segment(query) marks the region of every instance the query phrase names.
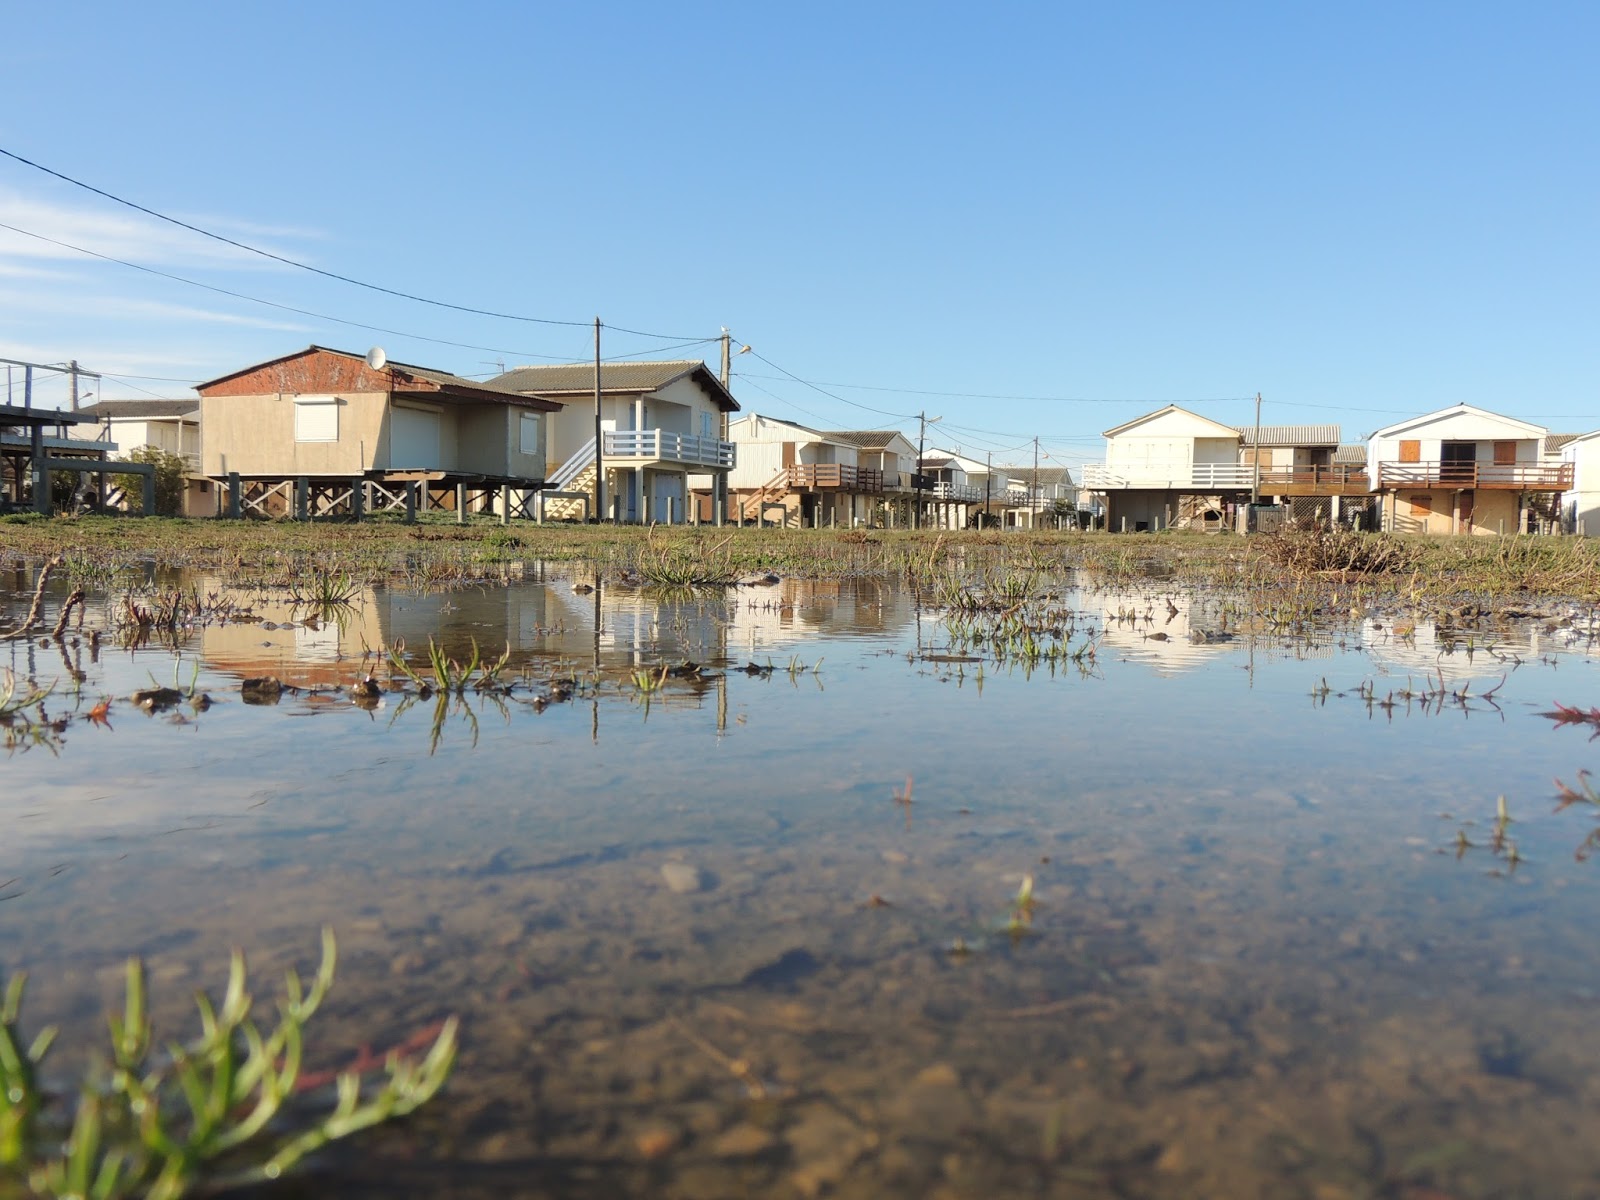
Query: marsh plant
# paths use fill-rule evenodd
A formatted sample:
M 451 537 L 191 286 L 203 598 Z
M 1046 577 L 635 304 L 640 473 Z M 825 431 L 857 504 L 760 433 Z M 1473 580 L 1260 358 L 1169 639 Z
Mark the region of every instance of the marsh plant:
M 428 646 L 428 663 L 425 671 L 416 670 L 406 660 L 404 639 L 397 639 L 389 654 L 390 667 L 410 680 L 425 697 L 436 692 L 459 695 L 470 687 L 480 691 L 503 690 L 508 687 L 500 678 L 510 663 L 511 649 L 508 641 L 501 656 L 493 661 L 485 660 L 475 639 L 471 640 L 471 655 L 465 664 L 448 656 L 442 645 L 436 644 L 430 635 Z
M 314 1113 L 306 1102 L 316 1087 L 317 1077 L 301 1074 L 304 1029 L 332 986 L 337 951 L 331 930 L 323 930 L 322 963 L 308 987 L 290 970 L 273 1025 L 257 1024 L 242 953 L 234 952 L 221 1004 L 198 994 L 200 1035 L 185 1043 L 157 1044 L 147 1011 L 145 968 L 139 959 L 129 960 L 123 1013 L 110 1016 L 110 1055 L 90 1068 L 75 1099 L 49 1093 L 41 1080 L 41 1066 L 57 1037 L 48 1027 L 29 1040 L 19 1030 L 25 975 L 13 976 L 0 1004 L 0 1198 L 29 1196 L 97 1200 L 137 1197 L 158 1200 L 277 1179 L 325 1144 L 409 1113 L 435 1095 L 450 1073 L 456 1053 L 456 1020 L 448 1019 L 420 1060 L 389 1054 L 379 1086 L 365 1088 L 359 1068 L 337 1074 L 333 1110 Z

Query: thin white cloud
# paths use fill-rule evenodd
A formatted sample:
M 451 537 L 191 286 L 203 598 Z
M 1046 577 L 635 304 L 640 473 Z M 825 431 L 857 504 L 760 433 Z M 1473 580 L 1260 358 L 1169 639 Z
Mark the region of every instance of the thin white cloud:
M 0 188 L 0 222 L 39 236 L 31 237 L 0 228 L 0 264 L 8 260 L 57 260 L 84 261 L 86 257 L 68 245 L 144 265 L 160 267 L 189 266 L 284 269 L 267 259 L 137 213 L 46 202 Z M 265 244 L 261 248 L 293 258 L 299 255 Z
M 193 321 L 301 333 L 311 332 L 311 327 L 301 324 L 211 309 L 136 298 L 99 295 L 49 294 L 0 290 L 0 312 L 9 310 L 22 317 L 47 313 L 68 313 L 78 317 L 97 317 L 127 320 Z
M 0 278 L 13 278 L 37 280 L 68 281 L 74 278 L 73 272 L 0 260 Z

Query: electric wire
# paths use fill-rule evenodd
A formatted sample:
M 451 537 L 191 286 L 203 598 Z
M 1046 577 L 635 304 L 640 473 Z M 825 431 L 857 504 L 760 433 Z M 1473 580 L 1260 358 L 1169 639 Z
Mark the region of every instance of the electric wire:
M 474 315 L 535 324 L 572 327 L 588 327 L 592 322 L 555 319 L 494 311 L 435 299 L 368 282 L 260 248 L 158 211 L 95 186 L 0 147 L 1 155 L 91 193 L 156 219 L 246 252 L 333 280 L 401 299 Z M 669 335 L 611 326 L 615 331 L 667 341 L 684 341 L 693 335 Z
M 363 323 L 285 304 L 195 280 L 112 256 L 9 224 L 0 221 L 0 228 L 131 269 L 233 298 L 319 320 L 402 338 L 458 348 L 562 362 L 571 360 L 531 351 L 460 342 Z

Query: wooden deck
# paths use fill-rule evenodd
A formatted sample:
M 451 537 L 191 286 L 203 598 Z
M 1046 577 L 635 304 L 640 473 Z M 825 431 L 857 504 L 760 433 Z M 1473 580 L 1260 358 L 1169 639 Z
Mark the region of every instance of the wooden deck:
M 1379 464 L 1379 487 L 1383 489 L 1423 488 L 1558 492 L 1572 489 L 1574 472 L 1573 463 L 1545 464 L 1525 463 L 1503 464 L 1480 462 L 1408 462 L 1386 461 Z
M 1364 464 L 1356 465 L 1331 465 L 1285 468 L 1262 467 L 1260 478 L 1260 491 L 1266 494 L 1290 496 L 1339 496 L 1368 494 L 1371 489 L 1370 481 Z
M 787 486 L 792 492 L 821 491 L 844 491 L 854 493 L 881 493 L 884 489 L 883 473 L 879 470 L 862 468 L 844 464 L 801 464 L 788 467 Z

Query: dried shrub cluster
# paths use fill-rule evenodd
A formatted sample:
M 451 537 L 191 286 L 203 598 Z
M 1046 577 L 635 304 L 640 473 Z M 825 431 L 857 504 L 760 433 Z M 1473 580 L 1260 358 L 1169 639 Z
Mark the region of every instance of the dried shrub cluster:
M 1414 568 L 1417 556 L 1414 548 L 1388 535 L 1318 527 L 1289 527 L 1260 539 L 1259 551 L 1270 564 L 1294 573 L 1335 572 L 1361 574 L 1377 574 L 1407 571 Z

